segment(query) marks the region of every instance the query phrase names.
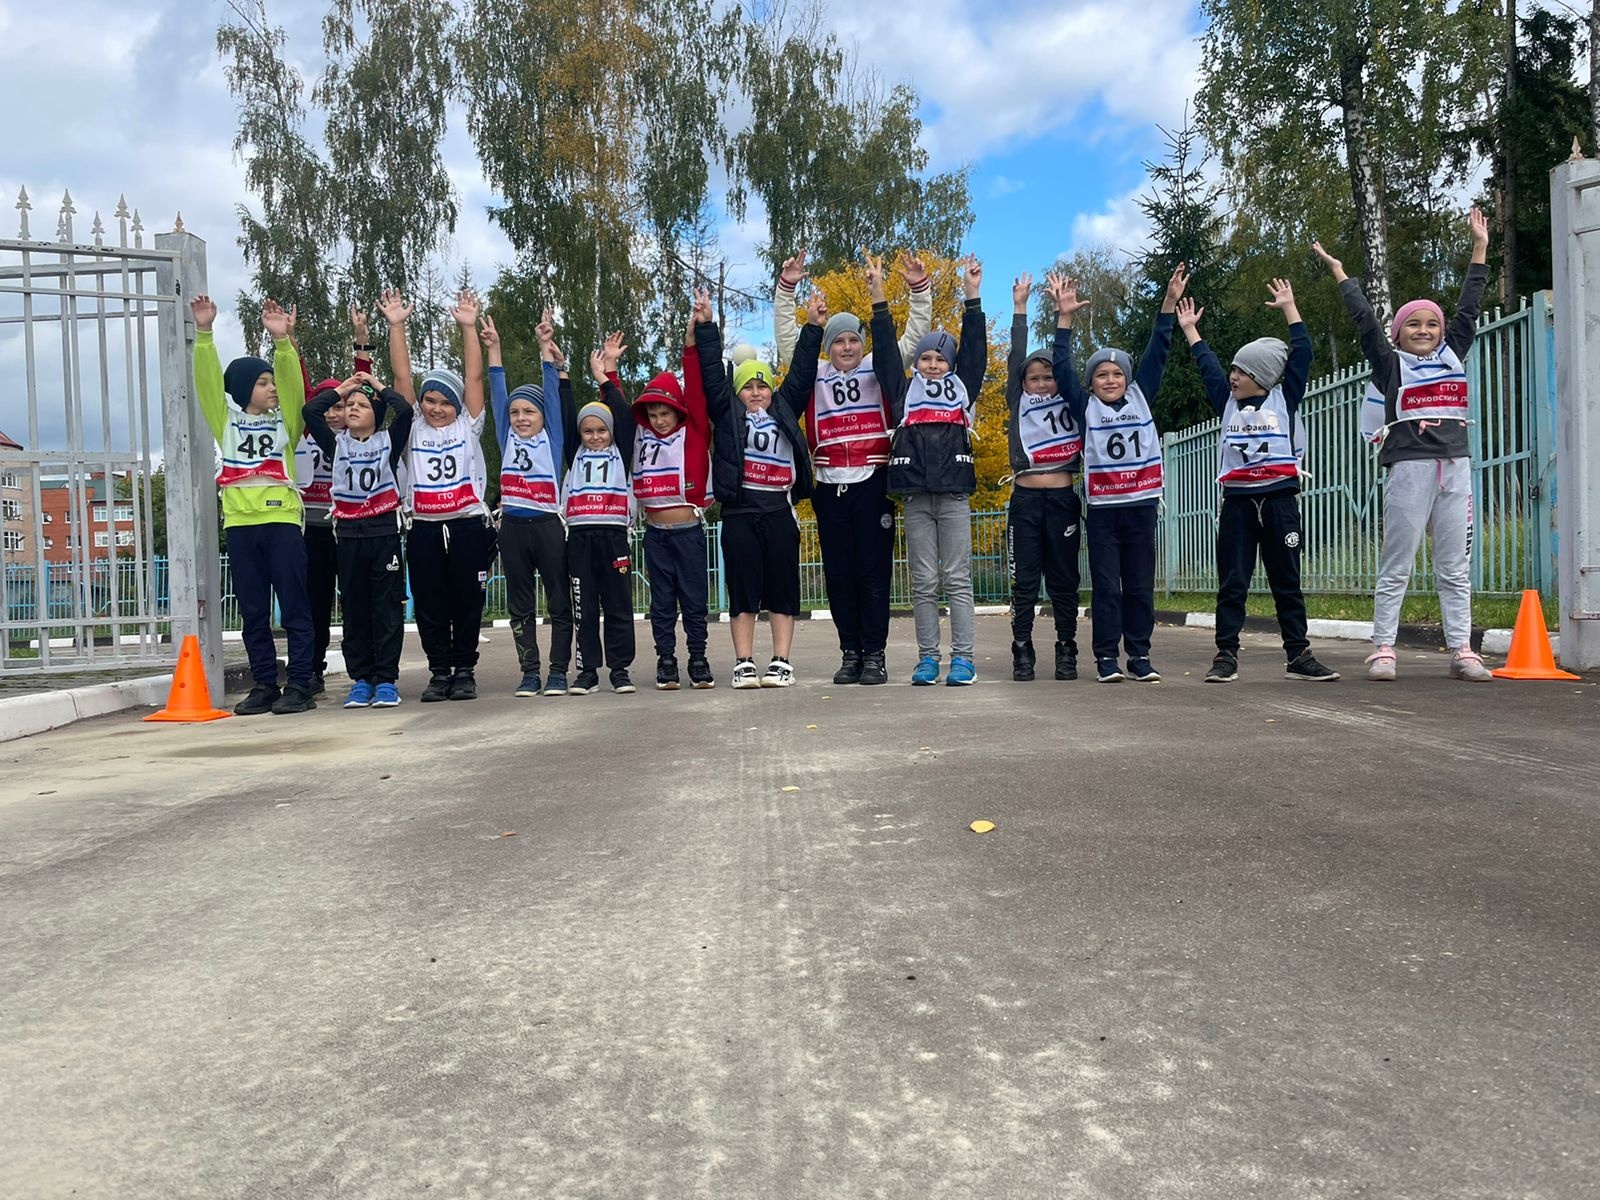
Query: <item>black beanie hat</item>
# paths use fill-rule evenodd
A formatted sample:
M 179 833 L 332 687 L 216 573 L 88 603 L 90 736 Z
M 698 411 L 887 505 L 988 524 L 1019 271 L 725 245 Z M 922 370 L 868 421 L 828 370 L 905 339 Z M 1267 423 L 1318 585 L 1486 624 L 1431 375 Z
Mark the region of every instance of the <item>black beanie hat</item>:
M 247 356 L 232 360 L 224 371 L 224 390 L 241 410 L 247 409 L 257 382 L 262 374 L 272 374 L 274 370 L 273 364 L 261 358 Z

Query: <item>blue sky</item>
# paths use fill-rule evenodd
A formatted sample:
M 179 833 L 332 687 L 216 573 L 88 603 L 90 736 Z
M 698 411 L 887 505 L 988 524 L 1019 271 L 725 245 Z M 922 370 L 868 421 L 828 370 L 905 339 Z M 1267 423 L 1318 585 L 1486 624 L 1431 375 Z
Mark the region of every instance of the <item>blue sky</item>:
M 1145 185 L 1140 159 L 1160 154 L 1158 125 L 1178 121 L 1197 75 L 1199 15 L 1188 0 L 1151 0 L 1133 17 L 1127 5 L 1106 0 L 1005 0 L 986 6 L 926 0 L 908 23 L 904 0 L 834 0 L 829 19 L 842 38 L 887 81 L 909 80 L 924 100 L 924 140 L 936 169 L 971 163 L 974 224 L 969 247 L 986 261 L 985 305 L 993 314 L 1008 311 L 1011 278 L 1092 241 L 1136 249 L 1143 231 L 1132 200 Z M 83 239 L 95 209 L 107 219 L 123 193 L 151 230 L 171 228 L 175 212 L 208 243 L 211 290 L 225 309 L 218 331 L 225 356 L 239 346 L 231 306 L 246 277 L 235 243 L 235 204 L 251 202 L 230 149 L 236 112 L 214 52 L 214 30 L 227 11 L 221 0 L 162 0 L 138 7 L 104 0 L 0 0 L 0 72 L 14 101 L 0 164 L 0 228 L 14 236 L 16 190 L 26 184 L 34 203 L 33 233 L 52 233 L 62 191 L 71 188 Z M 509 246 L 483 213 L 493 198 L 483 183 L 462 122 L 457 119 L 445 154 L 464 212 L 450 257 L 470 261 L 481 280 L 512 255 Z M 309 80 L 320 64 L 320 1 L 269 0 L 269 16 L 289 29 L 291 53 Z M 754 228 L 724 229 L 723 247 L 736 264 L 736 282 L 763 293 L 770 285 L 753 252 Z M 13 378 L 18 347 L 0 331 L 0 378 Z M 757 314 L 745 332 L 753 342 L 768 340 L 771 314 Z M 0 398 L 0 429 L 15 417 Z

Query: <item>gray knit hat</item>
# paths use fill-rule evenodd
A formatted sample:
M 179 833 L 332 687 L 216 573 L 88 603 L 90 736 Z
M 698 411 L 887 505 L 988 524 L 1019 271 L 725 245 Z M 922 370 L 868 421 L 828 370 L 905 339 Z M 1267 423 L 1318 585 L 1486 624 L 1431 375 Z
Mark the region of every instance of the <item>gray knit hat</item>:
M 1131 358 L 1125 351 L 1111 348 L 1105 348 L 1096 351 L 1090 356 L 1085 366 L 1084 375 L 1086 386 L 1091 382 L 1099 365 L 1109 362 L 1121 369 L 1129 384 L 1133 384 L 1133 371 Z
M 1251 342 L 1240 348 L 1234 356 L 1232 366 L 1242 371 L 1268 392 L 1281 381 L 1286 367 L 1288 348 L 1285 342 L 1277 338 L 1265 337 Z
M 546 406 L 545 395 L 542 386 L 531 384 L 523 384 L 511 390 L 508 397 L 508 405 L 519 400 L 525 400 L 531 403 L 543 414 Z
M 462 410 L 463 404 L 464 383 L 459 375 L 446 369 L 432 369 L 423 375 L 417 394 L 419 399 L 428 392 L 435 392 L 443 396 L 458 413 Z
M 822 344 L 824 354 L 829 352 L 833 343 L 840 335 L 848 333 L 853 334 L 859 339 L 864 340 L 862 321 L 852 313 L 840 312 L 830 316 L 824 328 Z
M 939 353 L 950 367 L 954 367 L 956 358 L 957 342 L 949 333 L 939 330 L 930 330 L 917 343 L 912 356 L 913 367 L 922 354 L 930 350 Z
M 580 429 L 584 418 L 595 417 L 602 420 L 608 432 L 614 435 L 614 415 L 609 405 L 598 401 L 592 401 L 583 405 L 578 412 L 578 425 Z

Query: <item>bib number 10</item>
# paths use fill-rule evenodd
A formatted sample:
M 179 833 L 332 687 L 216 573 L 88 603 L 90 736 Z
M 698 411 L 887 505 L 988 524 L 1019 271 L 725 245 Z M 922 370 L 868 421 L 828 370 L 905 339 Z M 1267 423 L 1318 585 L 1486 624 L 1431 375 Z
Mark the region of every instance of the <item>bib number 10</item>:
M 366 494 L 371 494 L 378 480 L 378 468 L 374 466 L 364 466 L 357 470 L 347 465 L 346 470 L 348 491 Z
M 1142 450 L 1139 430 L 1125 436 L 1120 432 L 1112 432 L 1106 440 L 1106 453 L 1111 459 L 1119 461 L 1127 457 L 1130 444 L 1135 458 L 1142 457 Z

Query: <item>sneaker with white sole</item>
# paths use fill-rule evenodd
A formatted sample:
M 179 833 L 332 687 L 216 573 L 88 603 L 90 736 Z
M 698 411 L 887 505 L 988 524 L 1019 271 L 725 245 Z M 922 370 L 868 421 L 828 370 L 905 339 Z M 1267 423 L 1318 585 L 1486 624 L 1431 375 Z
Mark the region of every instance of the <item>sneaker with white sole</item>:
M 1392 645 L 1379 645 L 1373 654 L 1365 660 L 1368 667 L 1367 677 L 1369 681 L 1395 681 L 1397 677 L 1397 659 Z
M 1492 682 L 1493 677 L 1480 656 L 1469 648 L 1464 647 L 1455 651 L 1452 655 L 1449 671 L 1450 678 L 1473 682 Z
M 574 678 L 566 690 L 568 695 L 586 695 L 598 690 L 599 680 L 597 672 L 590 670 L 582 670 Z
M 1236 656 L 1220 650 L 1215 656 L 1210 669 L 1204 678 L 1204 683 L 1227 683 L 1235 681 L 1238 677 L 1238 664 Z
M 1115 658 L 1096 659 L 1097 681 L 1101 683 L 1111 683 L 1123 681 L 1124 677 Z
M 783 688 L 791 686 L 794 681 L 794 672 L 790 663 L 785 659 L 774 657 L 771 661 L 766 671 L 760 678 L 759 685 L 763 688 Z
M 1126 678 L 1132 681 L 1141 682 L 1160 682 L 1162 677 L 1148 658 L 1130 658 L 1127 663 Z
M 732 687 L 736 690 L 760 689 L 761 682 L 753 661 L 748 659 L 737 660 L 732 676 Z
M 1290 679 L 1309 682 L 1331 682 L 1340 680 L 1339 673 L 1320 663 L 1309 649 L 1285 665 L 1285 677 Z

